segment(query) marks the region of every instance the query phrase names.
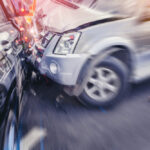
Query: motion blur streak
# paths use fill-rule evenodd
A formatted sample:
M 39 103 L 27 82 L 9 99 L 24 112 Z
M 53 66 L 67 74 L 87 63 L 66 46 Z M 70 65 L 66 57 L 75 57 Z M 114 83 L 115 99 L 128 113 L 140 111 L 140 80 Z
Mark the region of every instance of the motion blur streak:
M 40 128 L 36 127 L 35 126 L 32 130 L 31 128 L 31 132 L 30 130 L 27 135 L 24 137 L 23 138 L 21 141 L 20 148 L 20 150 L 31 150 L 36 144 L 40 142 L 41 138 L 42 138 L 46 137 L 47 133 L 45 129 Z
M 127 97 L 123 102 L 116 107 L 106 109 L 107 113 L 104 113 L 98 109 L 88 109 L 82 106 L 76 99 L 65 96 L 59 107 L 55 107 L 55 99 L 61 92 L 57 85 L 53 84 L 50 86 L 43 85 L 43 81 L 39 84 L 34 85 L 33 87 L 37 93 L 37 97 L 28 93 L 29 97 L 26 105 L 27 109 L 25 109 L 23 121 L 23 125 L 24 135 L 22 138 L 27 134 L 31 132 L 31 128 L 37 125 L 40 126 L 36 129 L 42 130 L 40 129 L 41 124 L 38 116 L 43 119 L 43 125 L 46 129 L 48 133 L 44 139 L 44 146 L 45 150 L 149 150 L 149 144 L 150 132 L 149 128 L 150 124 L 150 108 L 149 110 L 150 104 L 148 100 L 150 85 L 150 79 L 149 81 L 134 87 L 131 96 Z M 30 150 L 40 150 L 40 143 L 38 143 Z M 32 138 L 30 135 L 30 139 L 32 142 Z M 24 143 L 25 145 L 29 143 Z
M 14 2 L 18 1 L 13 0 L 14 4 L 18 9 L 14 23 L 20 30 L 21 39 L 15 37 L 15 29 L 1 33 L 0 40 L 1 44 L 0 49 L 6 51 L 10 49 L 12 53 L 12 57 L 19 57 L 18 66 L 15 62 L 16 70 L 14 79 L 17 79 L 17 87 L 13 91 L 17 91 L 16 95 L 13 99 L 17 96 L 19 100 L 23 99 L 26 104 L 21 117 L 21 121 L 18 136 L 17 150 L 150 150 L 150 105 L 149 101 L 150 85 L 150 80 L 138 85 L 136 84 L 150 77 L 150 0 L 67 0 L 17 0 L 22 3 L 21 7 Z M 10 69 L 13 61 L 5 60 L 1 63 L 3 67 L 0 71 L 0 75 L 2 80 L 4 68 Z M 15 112 L 9 124 L 13 126 L 17 121 L 16 117 Z M 134 88 L 133 89 L 130 96 L 126 96 L 130 86 Z M 0 86 L 1 93 L 5 96 L 6 89 Z M 9 40 L 9 35 L 13 37 L 13 45 L 11 39 Z M 4 102 L 2 96 L 1 100 L 4 107 Z M 18 52 L 20 44 L 22 49 Z M 66 88 L 63 92 L 62 87 Z M 25 79 L 27 83 L 23 84 Z M 6 63 L 9 67 L 5 67 Z M 14 50 L 12 51 L 11 44 Z M 6 69 L 5 74 L 8 74 Z M 0 142 L 2 141 L 0 136 Z

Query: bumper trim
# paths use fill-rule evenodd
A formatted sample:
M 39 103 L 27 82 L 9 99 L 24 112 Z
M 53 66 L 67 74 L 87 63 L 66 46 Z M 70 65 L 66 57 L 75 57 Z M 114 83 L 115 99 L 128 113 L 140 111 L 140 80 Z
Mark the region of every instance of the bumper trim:
M 52 55 L 43 57 L 39 67 L 40 73 L 46 75 L 53 80 L 58 83 L 63 85 L 72 86 L 76 85 L 78 77 L 82 68 L 87 60 L 89 56 L 87 55 L 89 54 L 70 54 L 63 56 L 65 55 L 56 55 L 52 54 Z M 49 67 L 51 63 L 55 63 L 58 67 L 58 73 L 56 74 L 51 73 Z

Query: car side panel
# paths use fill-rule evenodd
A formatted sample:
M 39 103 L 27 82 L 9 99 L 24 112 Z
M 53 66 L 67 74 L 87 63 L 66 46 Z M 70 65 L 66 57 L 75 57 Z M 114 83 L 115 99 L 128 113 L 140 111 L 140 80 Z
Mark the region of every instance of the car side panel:
M 150 63 L 150 50 L 146 49 L 146 55 L 142 50 L 143 46 L 147 47 L 150 37 L 148 36 L 143 39 L 140 37 L 136 38 L 135 36 L 138 36 L 141 32 L 144 36 L 144 32 L 141 30 L 140 32 L 141 27 L 137 27 L 137 30 L 136 27 L 136 18 L 129 18 L 131 19 L 127 19 L 116 21 L 114 22 L 101 24 L 87 28 L 82 30 L 82 35 L 80 40 L 76 48 L 75 54 L 76 53 L 90 53 L 91 55 L 95 55 L 100 54 L 100 55 L 104 54 L 107 50 L 115 46 L 121 46 L 125 47 L 130 51 L 132 58 L 132 77 L 131 77 L 133 81 L 138 81 L 150 77 L 150 69 L 148 69 L 148 67 Z M 139 44 L 138 40 L 140 40 L 141 44 L 141 46 L 139 46 Z M 143 71 L 143 73 L 141 73 L 141 68 Z
M 76 48 L 75 53 L 85 53 L 87 52 L 92 54 L 97 52 L 93 51 L 93 46 L 94 48 L 96 44 L 99 43 L 104 40 L 108 38 L 120 37 L 122 39 L 127 39 L 128 41 L 132 40 L 130 36 L 130 31 L 131 33 L 132 28 L 134 28 L 134 26 L 135 18 L 131 18 L 129 19 L 125 19 L 109 22 L 104 23 L 95 25 L 94 26 L 90 26 L 82 30 L 81 29 L 82 35 Z M 99 48 L 98 48 L 100 52 L 102 50 L 100 46 Z M 117 42 L 121 42 L 119 41 L 115 41 L 117 45 Z M 103 43 L 101 45 L 103 48 Z M 136 51 L 137 51 L 137 49 L 133 49 Z M 109 42 L 108 43 L 109 45 Z

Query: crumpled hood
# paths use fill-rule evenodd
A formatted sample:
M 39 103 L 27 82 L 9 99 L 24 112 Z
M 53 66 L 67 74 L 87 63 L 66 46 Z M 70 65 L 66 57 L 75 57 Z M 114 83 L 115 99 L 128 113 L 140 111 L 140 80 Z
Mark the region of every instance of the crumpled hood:
M 43 23 L 44 25 L 54 29 L 57 32 L 63 32 L 68 30 L 73 29 L 81 25 L 91 22 L 103 19 L 112 17 L 112 15 L 107 13 L 102 12 L 93 10 L 85 7 L 83 6 L 78 7 L 80 8 L 74 9 L 59 3 L 57 3 L 53 1 L 48 1 L 43 3 L 43 0 L 40 0 L 42 1 L 38 3 L 38 10 L 43 9 L 44 14 L 48 15 L 43 19 Z

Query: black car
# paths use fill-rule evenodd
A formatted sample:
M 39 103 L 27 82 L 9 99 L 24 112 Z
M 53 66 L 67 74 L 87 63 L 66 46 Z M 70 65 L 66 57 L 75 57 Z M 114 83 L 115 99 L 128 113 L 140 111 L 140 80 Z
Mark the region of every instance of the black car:
M 12 150 L 15 144 L 15 139 L 17 134 L 17 130 L 19 111 L 19 99 L 17 95 L 16 81 L 15 70 L 15 63 L 13 62 L 13 58 L 9 56 L 6 56 L 6 54 L 2 52 L 0 54 L 0 145 L 1 145 L 0 149 L 3 150 Z
M 0 150 L 14 150 L 17 145 L 16 140 L 17 142 L 17 131 L 20 114 L 20 108 L 22 101 L 23 89 L 22 87 L 24 79 L 23 58 L 22 56 L 23 50 L 22 42 L 18 42 L 20 41 L 20 33 L 18 29 L 14 23 L 12 19 L 15 15 L 12 10 L 10 5 L 6 5 L 6 1 L 4 0 L 5 2 L 1 1 L 0 4 Z

